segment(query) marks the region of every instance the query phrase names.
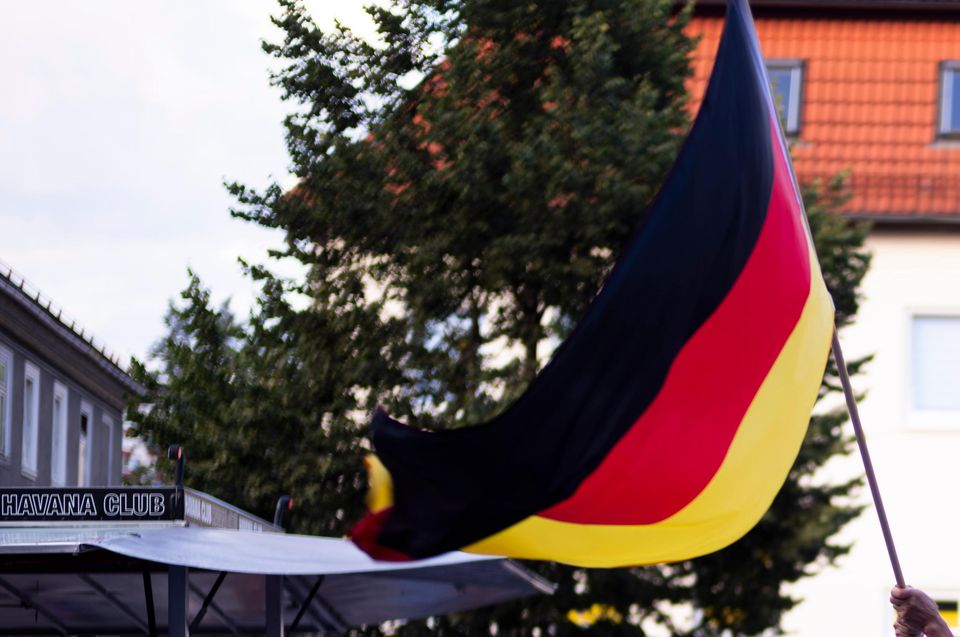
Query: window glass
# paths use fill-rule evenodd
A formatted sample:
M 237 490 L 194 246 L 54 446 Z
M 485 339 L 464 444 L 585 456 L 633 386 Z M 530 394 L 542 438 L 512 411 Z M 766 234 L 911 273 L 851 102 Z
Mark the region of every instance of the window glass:
M 960 346 L 960 317 L 914 316 L 912 322 L 912 385 L 913 407 L 918 410 L 953 411 L 960 411 Z
M 92 417 L 90 407 L 82 403 L 79 424 L 79 434 L 77 458 L 77 465 L 78 469 L 77 482 L 77 486 L 87 486 L 91 485 L 89 467 L 89 454 Z
M 107 476 L 105 484 L 110 485 L 113 478 L 113 468 L 114 464 L 113 457 L 113 431 L 114 427 L 112 418 L 104 415 L 103 422 L 105 426 L 103 431 L 106 435 L 106 444 L 102 445 L 102 449 L 104 449 L 106 454 L 106 462 Z
M 945 135 L 954 135 L 960 133 L 960 62 L 946 62 L 941 65 L 940 80 L 940 118 L 939 133 Z
M 803 75 L 803 65 L 801 61 L 791 61 L 767 61 L 766 69 L 771 89 L 784 132 L 791 135 L 799 133 L 802 83 Z
M 37 369 L 28 363 L 25 367 L 24 386 L 21 469 L 23 473 L 31 477 L 35 477 L 37 472 L 39 389 L 39 373 Z
M 51 448 L 51 481 L 54 486 L 63 486 L 66 481 L 66 461 L 67 407 L 67 393 L 65 387 L 55 382 L 52 413 Z
M 950 75 L 951 95 L 955 98 L 951 102 L 949 114 L 951 131 L 960 131 L 960 100 L 956 97 L 960 95 L 960 71 L 956 70 L 950 70 Z
M 768 70 L 768 75 L 776 104 L 781 119 L 785 121 L 786 117 L 785 110 L 790 103 L 791 73 L 789 69 L 781 68 L 773 68 Z
M 0 348 L 0 455 L 7 455 L 7 441 L 9 429 L 9 401 L 11 377 L 10 369 L 12 357 L 5 349 Z

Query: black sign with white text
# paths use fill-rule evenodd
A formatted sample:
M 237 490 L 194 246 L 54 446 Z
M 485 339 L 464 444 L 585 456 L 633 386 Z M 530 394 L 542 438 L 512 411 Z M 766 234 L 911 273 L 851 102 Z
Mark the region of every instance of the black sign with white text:
M 0 488 L 0 522 L 26 522 L 35 523 L 53 521 L 62 522 L 107 521 L 173 521 L 184 519 L 184 494 L 174 487 L 104 487 L 100 488 Z

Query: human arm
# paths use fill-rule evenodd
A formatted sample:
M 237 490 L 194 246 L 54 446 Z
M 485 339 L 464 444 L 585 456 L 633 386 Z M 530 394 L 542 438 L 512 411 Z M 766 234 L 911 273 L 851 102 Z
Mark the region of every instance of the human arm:
M 902 588 L 896 587 L 891 590 L 890 601 L 898 614 L 894 626 L 897 637 L 917 637 L 922 634 L 928 637 L 953 637 L 953 633 L 940 614 L 936 603 L 921 590 L 909 587 Z

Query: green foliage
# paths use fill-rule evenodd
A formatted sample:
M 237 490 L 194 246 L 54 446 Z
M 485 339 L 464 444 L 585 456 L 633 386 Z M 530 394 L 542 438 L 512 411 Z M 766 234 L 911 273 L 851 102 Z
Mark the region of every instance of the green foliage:
M 133 375 L 147 386 L 148 396 L 133 416 L 135 431 L 160 448 L 177 441 L 186 447 L 189 484 L 271 519 L 277 496 L 287 493 L 295 496 L 294 528 L 301 532 L 338 535 L 361 513 L 365 482 L 361 460 L 364 452 L 363 417 L 356 414 L 360 389 L 384 382 L 365 361 L 376 356 L 376 348 L 357 335 L 374 332 L 376 338 L 391 336 L 373 312 L 344 310 L 336 318 L 324 310 L 293 312 L 282 298 L 282 289 L 272 278 L 264 283 L 259 309 L 244 326 L 237 323 L 226 308 L 212 308 L 209 293 L 193 275 L 179 305 L 172 306 L 167 316 L 168 333 L 154 351 L 153 358 L 162 364 L 158 374 L 137 363 Z
M 339 26 L 332 34 L 318 29 L 298 2 L 280 0 L 283 41 L 263 48 L 286 65 L 273 78 L 294 110 L 286 120 L 288 148 L 299 187 L 285 193 L 276 183 L 261 191 L 230 183 L 238 204 L 235 216 L 286 232 L 286 256 L 309 266 L 305 281 L 283 281 L 259 266 L 248 271 L 263 286 L 257 309 L 241 323 L 224 308 L 215 308 L 196 276 L 167 316 L 168 333 L 154 351 L 155 372 L 139 364 L 135 376 L 150 389 L 134 418 L 138 430 L 157 446 L 181 441 L 188 451 L 188 483 L 267 517 L 278 495 L 290 492 L 298 503 L 290 522 L 296 531 L 340 535 L 360 516 L 365 482 L 360 459 L 369 447 L 363 433 L 370 408 L 381 403 L 403 420 L 426 427 L 458 426 L 486 419 L 519 394 L 592 299 L 677 153 L 687 122 L 684 88 L 691 42 L 683 33 L 687 12 L 675 16 L 673 0 L 588 0 L 513 2 L 500 0 L 398 0 L 390 7 L 370 9 L 384 43 L 373 47 Z M 808 478 L 831 456 L 848 451 L 840 413 L 816 417 L 787 484 L 759 526 L 734 546 L 704 558 L 670 566 L 591 571 L 547 563 L 530 566 L 560 585 L 556 595 L 403 626 L 404 635 L 643 635 L 642 621 L 662 624 L 678 635 L 756 634 L 776 625 L 793 602 L 780 587 L 845 553 L 828 539 L 859 511 L 844 501 L 855 485 L 813 486 Z M 810 221 L 842 325 L 857 312 L 856 290 L 868 264 L 862 245 L 866 230 L 833 214 L 845 196 L 842 178 L 806 189 Z M 567 613 L 596 606 L 595 621 L 582 628 Z M 674 622 L 669 605 L 693 605 L 693 620 Z M 835 386 L 832 370 L 822 393 Z
M 672 2 L 660 0 L 579 1 L 562 3 L 464 2 L 407 2 L 375 11 L 387 48 L 375 49 L 344 31 L 323 35 L 297 4 L 283 2 L 286 40 L 265 50 L 290 64 L 274 78 L 288 98 L 304 105 L 287 119 L 288 141 L 300 185 L 292 197 L 273 187 L 261 195 L 237 184 L 231 187 L 243 206 L 238 216 L 287 231 L 291 254 L 318 272 L 310 294 L 322 297 L 372 281 L 384 298 L 401 308 L 409 327 L 403 368 L 414 371 L 406 386 L 376 396 L 401 416 L 430 423 L 463 424 L 488 417 L 535 375 L 544 339 L 561 336 L 592 297 L 672 161 L 686 117 L 683 104 L 689 42 L 682 33 L 683 19 L 670 21 Z M 518 347 L 518 356 L 491 365 L 488 343 L 499 341 Z

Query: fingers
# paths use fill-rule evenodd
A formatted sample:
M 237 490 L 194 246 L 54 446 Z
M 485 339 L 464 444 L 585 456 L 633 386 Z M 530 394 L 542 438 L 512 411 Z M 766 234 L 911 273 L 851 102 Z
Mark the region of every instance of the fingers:
M 910 597 L 904 595 L 903 589 L 894 588 L 891 592 L 890 596 L 889 601 L 894 607 L 899 607 L 908 602 Z
M 923 634 L 920 628 L 924 623 L 916 615 L 918 611 L 917 604 L 919 597 L 916 590 L 910 587 L 903 587 L 895 586 L 890 592 L 890 602 L 896 610 L 897 616 L 893 625 L 896 637 L 919 637 Z
M 918 637 L 922 634 L 920 630 L 917 629 L 902 623 L 899 618 L 893 624 L 896 637 Z
M 909 586 L 903 587 L 896 586 L 891 590 L 890 599 L 890 603 L 895 606 L 899 606 L 909 602 L 914 595 L 916 590 Z

